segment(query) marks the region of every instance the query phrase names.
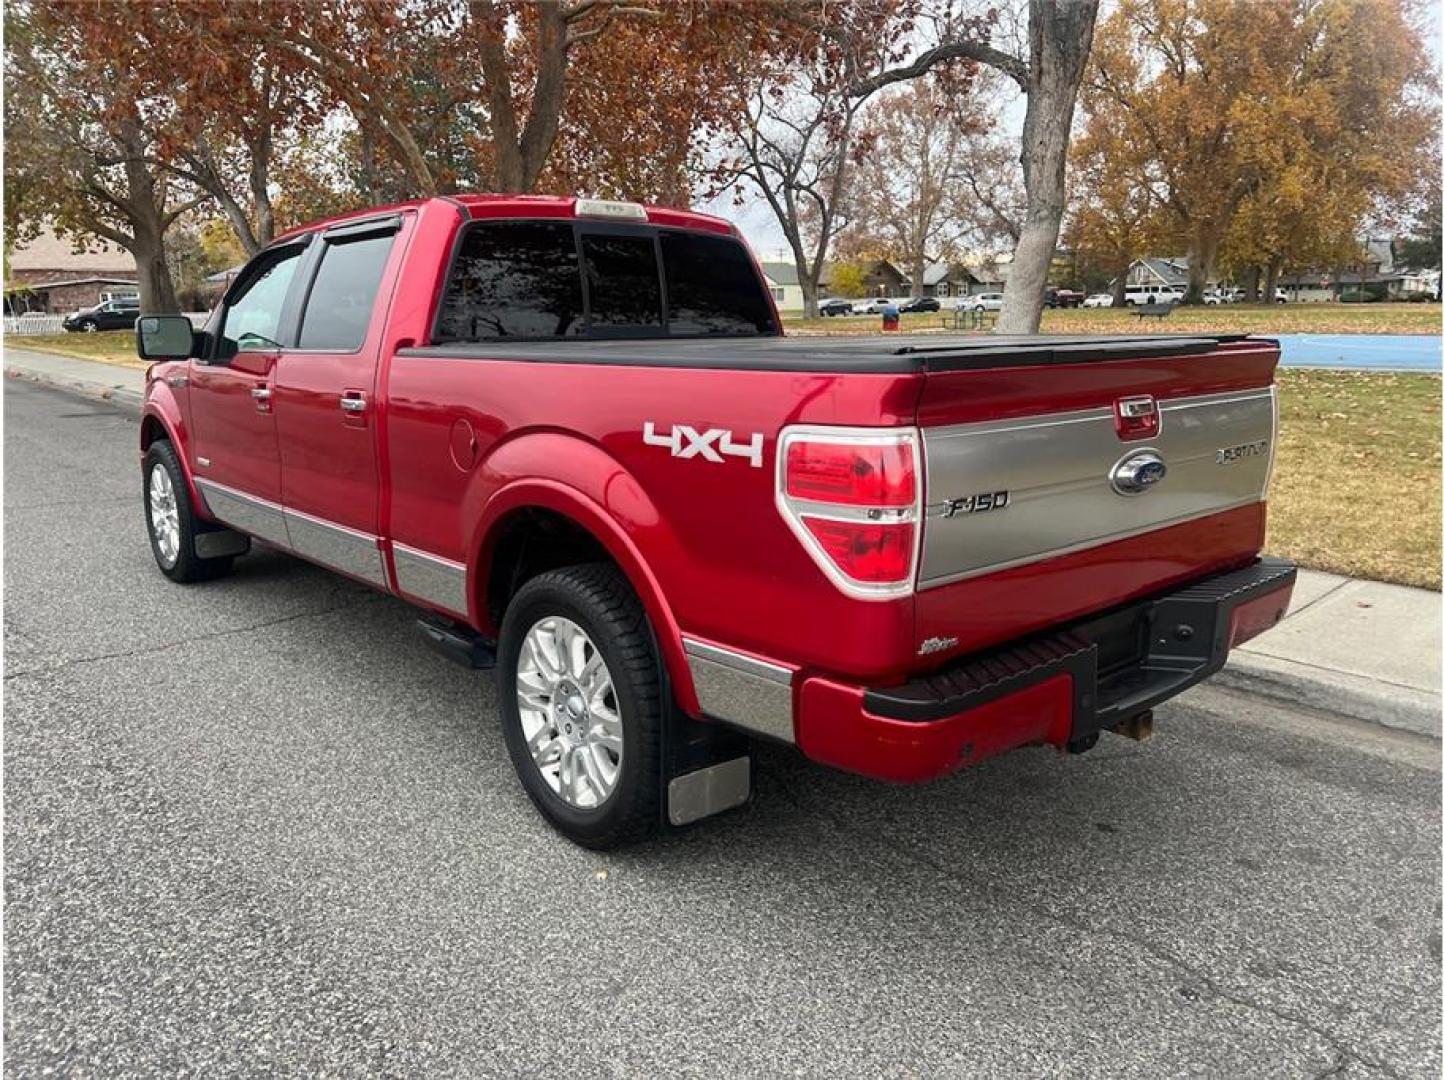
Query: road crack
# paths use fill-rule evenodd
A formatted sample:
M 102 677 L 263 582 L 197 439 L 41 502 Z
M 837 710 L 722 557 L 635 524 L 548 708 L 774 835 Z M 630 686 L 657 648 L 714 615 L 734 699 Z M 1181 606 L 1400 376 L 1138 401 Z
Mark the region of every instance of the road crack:
M 52 675 L 74 667 L 117 659 L 156 655 L 187 646 L 252 633 L 264 629 L 305 619 L 320 617 L 354 609 L 378 602 L 382 597 L 362 597 L 362 598 L 321 608 L 291 614 L 244 626 L 202 634 L 156 645 L 74 658 L 54 664 L 4 675 L 4 682 L 43 675 Z
M 841 836 L 853 844 L 860 840 L 874 842 L 896 857 L 931 871 L 957 888 L 990 894 L 992 898 L 1070 932 L 1099 935 L 1132 946 L 1151 958 L 1184 973 L 1212 997 L 1244 1009 L 1259 1012 L 1311 1033 L 1323 1040 L 1337 1056 L 1333 1066 L 1318 1075 L 1325 1077 L 1335 1075 L 1347 1064 L 1353 1062 L 1392 1078 L 1399 1078 L 1403 1075 L 1388 1063 L 1371 1059 L 1346 1044 L 1343 1037 L 1287 1010 L 1250 999 L 1241 991 L 1227 988 L 1214 977 L 1161 947 L 1146 937 L 1094 923 L 1080 922 L 1012 895 L 1005 895 L 974 880 L 964 878 L 907 841 L 882 829 L 861 830 L 792 790 L 782 776 L 770 769 L 758 769 L 759 773 L 771 779 L 784 799 L 798 809 L 819 817 Z

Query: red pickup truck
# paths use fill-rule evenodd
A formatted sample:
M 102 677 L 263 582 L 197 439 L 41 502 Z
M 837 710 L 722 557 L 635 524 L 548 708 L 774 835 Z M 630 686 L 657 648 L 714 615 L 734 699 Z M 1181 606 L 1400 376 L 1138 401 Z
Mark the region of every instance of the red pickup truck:
M 138 319 L 140 355 L 150 361 L 141 437 L 146 517 L 159 570 L 178 583 L 216 577 L 257 539 L 417 604 L 426 640 L 454 659 L 496 669 L 504 738 L 526 792 L 558 830 L 586 846 L 609 846 L 741 804 L 751 796 L 750 739 L 793 743 L 812 760 L 890 781 L 925 781 L 1025 744 L 1087 750 L 1103 731 L 1147 735 L 1154 706 L 1221 668 L 1230 648 L 1277 622 L 1290 600 L 1294 567 L 1260 555 L 1277 426 L 1274 342 L 1235 336 L 1003 337 L 993 335 L 786 337 L 754 258 L 728 222 L 689 212 L 567 197 L 441 197 L 327 220 L 284 235 L 245 266 L 201 331 L 177 316 Z

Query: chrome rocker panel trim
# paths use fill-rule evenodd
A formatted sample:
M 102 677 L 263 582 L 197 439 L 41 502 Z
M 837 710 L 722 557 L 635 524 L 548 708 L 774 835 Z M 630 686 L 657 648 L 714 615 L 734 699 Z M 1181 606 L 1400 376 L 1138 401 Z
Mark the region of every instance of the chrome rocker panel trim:
M 204 477 L 196 477 L 195 482 L 210 516 L 238 530 L 312 561 L 384 588 L 388 585 L 384 563 L 376 536 L 319 518 L 246 493 Z
M 793 673 L 790 669 L 721 647 L 684 637 L 683 644 L 699 703 L 704 713 L 752 732 L 789 743 L 795 742 L 792 702 Z
M 195 477 L 194 481 L 210 516 L 242 532 L 289 550 L 292 546 L 282 506 L 203 477 Z
M 467 568 L 463 564 L 393 541 L 391 546 L 398 590 L 465 618 L 468 613 Z

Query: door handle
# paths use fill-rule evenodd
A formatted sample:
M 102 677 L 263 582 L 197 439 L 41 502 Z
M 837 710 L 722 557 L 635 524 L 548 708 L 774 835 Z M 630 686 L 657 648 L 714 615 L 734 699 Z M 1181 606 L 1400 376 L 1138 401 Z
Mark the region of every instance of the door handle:
M 365 411 L 367 403 L 364 393 L 357 391 L 347 391 L 339 400 L 339 404 L 342 411 L 353 415 L 359 414 Z
M 259 412 L 270 412 L 270 402 L 272 395 L 272 389 L 268 386 L 254 386 L 250 392 L 252 397 Z

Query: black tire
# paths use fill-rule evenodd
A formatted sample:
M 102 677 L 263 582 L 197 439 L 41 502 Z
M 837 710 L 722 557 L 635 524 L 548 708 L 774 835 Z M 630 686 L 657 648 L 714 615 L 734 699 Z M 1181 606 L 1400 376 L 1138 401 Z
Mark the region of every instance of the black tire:
M 96 321 L 87 319 L 77 324 L 80 331 L 89 333 L 98 331 L 99 327 Z
M 659 825 L 661 734 L 666 715 L 659 661 L 645 611 L 625 578 L 609 564 L 586 564 L 546 572 L 527 581 L 508 605 L 501 628 L 496 671 L 503 731 L 507 747 L 524 790 L 551 825 L 578 845 L 599 850 L 622 846 L 649 837 Z M 516 690 L 518 665 L 527 634 L 540 620 L 557 615 L 573 621 L 589 636 L 610 672 L 623 732 L 623 744 L 615 786 L 599 806 L 583 809 L 573 806 L 552 789 L 526 744 Z
M 184 474 L 172 445 L 168 440 L 161 439 L 153 442 L 145 455 L 142 472 L 142 496 L 148 536 L 154 558 L 161 573 L 174 582 L 186 584 L 219 578 L 231 570 L 234 556 L 205 559 L 195 554 L 195 535 L 210 529 L 197 517 L 191 501 Z M 160 466 L 168 474 L 175 502 L 179 529 L 179 540 L 174 561 L 168 560 L 162 552 L 152 514 L 151 487 L 153 470 Z

